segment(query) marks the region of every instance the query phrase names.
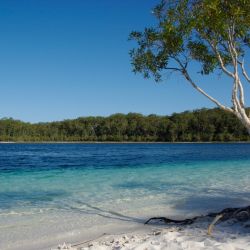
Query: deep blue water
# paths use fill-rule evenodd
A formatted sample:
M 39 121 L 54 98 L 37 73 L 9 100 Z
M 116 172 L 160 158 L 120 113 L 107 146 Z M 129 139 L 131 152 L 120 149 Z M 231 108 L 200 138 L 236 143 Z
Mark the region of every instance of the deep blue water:
M 236 143 L 234 144 L 0 144 L 0 168 L 1 174 L 12 172 L 25 172 L 71 169 L 76 169 L 80 170 L 89 169 L 105 169 L 110 168 L 115 169 L 133 167 L 141 167 L 146 165 L 175 164 L 177 165 L 181 163 L 192 164 L 198 162 L 221 161 L 235 161 L 250 160 L 250 144 Z

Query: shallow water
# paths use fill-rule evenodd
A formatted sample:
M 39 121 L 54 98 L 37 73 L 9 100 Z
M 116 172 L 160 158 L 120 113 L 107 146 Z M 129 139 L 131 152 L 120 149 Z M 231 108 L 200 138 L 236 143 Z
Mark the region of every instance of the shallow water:
M 107 231 L 114 232 L 119 228 L 121 230 L 141 226 L 145 219 L 151 216 L 164 216 L 185 217 L 222 209 L 223 207 L 250 205 L 250 144 L 0 144 L 0 249 L 42 249 L 67 240 L 87 239 Z

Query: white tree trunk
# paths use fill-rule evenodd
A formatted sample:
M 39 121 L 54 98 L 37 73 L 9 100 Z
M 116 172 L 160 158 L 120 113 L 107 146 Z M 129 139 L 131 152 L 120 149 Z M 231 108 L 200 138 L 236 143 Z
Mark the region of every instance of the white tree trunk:
M 240 60 L 238 55 L 235 38 L 234 31 L 234 26 L 232 25 L 228 32 L 228 39 L 227 50 L 231 57 L 231 68 L 229 69 L 226 67 L 222 57 L 217 46 L 216 42 L 208 39 L 207 40 L 214 54 L 217 58 L 221 68 L 222 72 L 231 78 L 233 82 L 232 95 L 231 101 L 232 103 L 232 107 L 229 107 L 223 104 L 200 88 L 192 79 L 189 74 L 186 68 L 180 61 L 181 60 L 176 59 L 176 61 L 180 67 L 179 71 L 182 73 L 185 78 L 191 85 L 194 88 L 203 95 L 215 104 L 221 109 L 231 113 L 235 115 L 240 121 L 247 130 L 250 136 L 250 118 L 248 114 L 247 116 L 245 105 L 244 88 L 242 83 L 241 76 L 245 79 L 246 82 L 250 83 L 250 78 L 244 66 L 244 59 Z M 240 65 L 242 75 L 239 74 L 239 70 L 238 69 Z

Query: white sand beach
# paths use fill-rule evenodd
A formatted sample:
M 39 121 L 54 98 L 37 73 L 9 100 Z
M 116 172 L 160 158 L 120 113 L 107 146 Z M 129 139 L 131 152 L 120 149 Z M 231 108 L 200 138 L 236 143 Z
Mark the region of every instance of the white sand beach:
M 63 250 L 61 249 L 76 250 L 204 250 L 202 249 L 211 250 L 250 250 L 250 221 L 243 223 L 239 223 L 231 220 L 227 222 L 221 223 L 215 227 L 211 237 L 207 233 L 207 227 L 211 221 L 206 219 L 203 219 L 189 226 L 167 226 L 161 225 L 147 228 L 147 226 L 138 231 L 124 234 L 114 235 L 104 235 L 99 238 L 92 241 L 88 241 L 75 243 L 64 243 L 52 249 Z

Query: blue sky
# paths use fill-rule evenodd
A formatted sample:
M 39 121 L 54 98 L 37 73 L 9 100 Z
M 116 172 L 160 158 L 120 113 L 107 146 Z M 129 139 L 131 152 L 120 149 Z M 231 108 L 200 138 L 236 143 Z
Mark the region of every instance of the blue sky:
M 180 77 L 174 76 L 158 85 L 152 80 L 146 80 L 140 75 L 135 75 L 131 70 L 130 59 L 128 53 L 134 44 L 128 41 L 128 35 L 133 30 L 141 30 L 155 21 L 150 10 L 159 1 L 151 0 L 128 0 L 124 1 L 114 0 L 103 1 L 99 0 L 12 0 L 4 1 L 0 0 L 0 84 L 1 88 L 0 109 L 0 117 L 11 117 L 31 122 L 60 120 L 82 116 L 98 115 L 105 116 L 115 113 L 139 112 L 145 114 L 157 114 L 166 115 L 176 112 L 204 107 L 215 107 L 211 103 L 198 93 Z M 223 96 L 220 100 L 225 103 L 230 103 L 230 92 L 225 90 L 232 85 L 226 78 L 219 78 L 215 76 L 203 79 L 196 76 L 196 78 L 207 91 L 217 97 Z

